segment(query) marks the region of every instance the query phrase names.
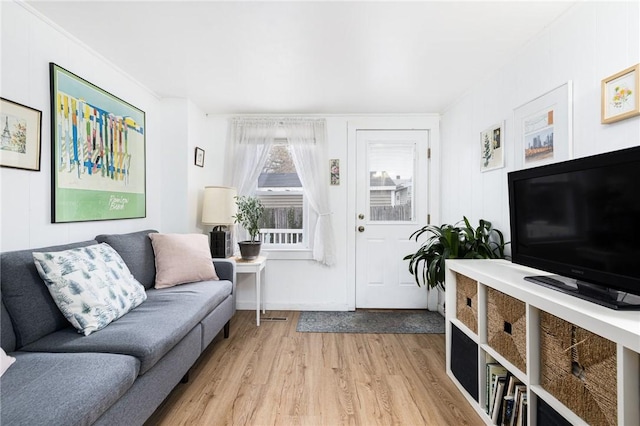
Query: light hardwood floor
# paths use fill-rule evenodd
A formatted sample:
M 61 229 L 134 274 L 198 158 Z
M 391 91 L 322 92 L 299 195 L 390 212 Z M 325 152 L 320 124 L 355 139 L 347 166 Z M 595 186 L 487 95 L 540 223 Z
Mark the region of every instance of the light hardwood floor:
M 446 375 L 444 335 L 426 334 L 363 334 L 297 333 L 296 328 L 299 312 L 281 311 L 267 312 L 268 317 L 288 317 L 286 322 L 262 321 L 260 327 L 255 326 L 255 311 L 238 311 L 232 320 L 230 339 L 223 339 L 220 335 L 202 355 L 191 371 L 189 384 L 179 384 L 148 421 L 146 425 L 371 425 L 482 425 L 482 421 Z

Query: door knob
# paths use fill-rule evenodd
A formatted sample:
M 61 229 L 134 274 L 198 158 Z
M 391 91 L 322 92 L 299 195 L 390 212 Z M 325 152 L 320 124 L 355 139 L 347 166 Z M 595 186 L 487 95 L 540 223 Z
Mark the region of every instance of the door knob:
M 359 232 L 364 232 L 365 228 L 364 226 L 360 226 L 357 228 Z
M 364 214 L 360 214 L 359 213 L 358 218 L 362 220 L 363 219 L 365 218 Z

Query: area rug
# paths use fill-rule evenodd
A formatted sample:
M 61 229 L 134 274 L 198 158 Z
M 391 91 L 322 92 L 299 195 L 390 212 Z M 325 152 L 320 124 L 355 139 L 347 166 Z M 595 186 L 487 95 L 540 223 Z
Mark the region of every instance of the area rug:
M 297 329 L 298 332 L 333 333 L 360 333 L 383 334 L 415 334 L 419 333 L 434 334 L 441 334 L 445 332 L 444 319 L 439 313 L 424 310 L 398 311 L 381 311 L 357 310 L 348 312 L 338 311 L 304 311 L 300 313 Z

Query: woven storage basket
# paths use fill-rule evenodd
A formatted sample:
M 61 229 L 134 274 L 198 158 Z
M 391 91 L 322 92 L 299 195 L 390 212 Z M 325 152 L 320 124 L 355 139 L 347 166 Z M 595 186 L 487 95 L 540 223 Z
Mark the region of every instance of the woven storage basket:
M 525 303 L 519 300 L 513 298 L 492 288 L 487 288 L 487 328 L 488 344 L 506 359 L 523 372 L 526 372 L 526 310 Z
M 541 386 L 590 425 L 617 425 L 617 364 L 615 343 L 545 312 L 540 312 L 540 338 Z
M 478 290 L 477 282 L 469 277 L 456 273 L 456 317 L 465 325 L 476 334 L 478 333 L 477 326 L 478 310 L 477 312 Z

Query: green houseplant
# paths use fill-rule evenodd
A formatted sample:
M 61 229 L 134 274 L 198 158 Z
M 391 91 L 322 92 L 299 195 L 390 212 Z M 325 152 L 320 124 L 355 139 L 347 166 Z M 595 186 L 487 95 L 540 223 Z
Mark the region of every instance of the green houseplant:
M 249 196 L 236 197 L 237 213 L 233 217 L 235 222 L 241 225 L 250 235 L 250 240 L 238 242 L 242 258 L 248 260 L 252 260 L 257 258 L 260 252 L 261 246 L 261 241 L 257 238 L 259 233 L 259 221 L 264 211 L 264 206 L 257 197 Z
M 414 276 L 418 286 L 425 284 L 430 288 L 439 287 L 444 290 L 445 272 L 445 260 L 450 258 L 467 259 L 487 259 L 504 258 L 504 250 L 505 244 L 503 234 L 500 230 L 493 228 L 491 222 L 481 219 L 478 227 L 473 228 L 467 218 L 463 216 L 463 220 L 454 225 L 444 224 L 439 226 L 435 225 L 426 225 L 412 234 L 410 238 L 417 241 L 423 234 L 427 234 L 427 239 L 416 252 L 405 256 L 403 260 L 409 260 L 409 271 Z

